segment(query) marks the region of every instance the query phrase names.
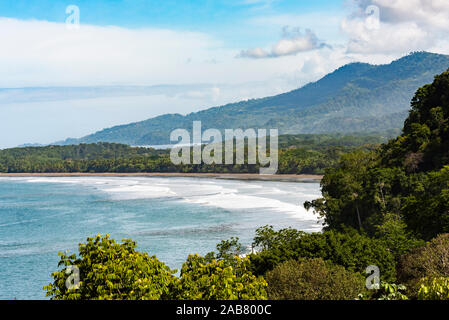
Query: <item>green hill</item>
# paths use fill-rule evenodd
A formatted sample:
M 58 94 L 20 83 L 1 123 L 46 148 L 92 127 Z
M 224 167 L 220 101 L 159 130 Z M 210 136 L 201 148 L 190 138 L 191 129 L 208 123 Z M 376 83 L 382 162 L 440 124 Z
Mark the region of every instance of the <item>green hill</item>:
M 344 225 L 360 229 L 374 236 L 382 229 L 392 233 L 403 222 L 411 234 L 422 239 L 429 240 L 441 233 L 449 233 L 449 71 L 436 76 L 433 82 L 419 89 L 411 101 L 411 109 L 403 127 L 402 134 L 376 150 L 369 152 L 360 151 L 344 155 L 336 167 L 328 170 L 322 181 L 322 198 L 306 205 L 312 207 L 323 217 L 328 228 L 340 228 Z
M 111 142 L 123 143 L 133 145 L 145 145 L 168 144 L 171 131 L 178 128 L 191 130 L 192 122 L 198 120 L 202 121 L 203 130 L 210 128 L 224 129 L 229 128 L 278 128 L 280 134 L 319 133 L 346 133 L 382 131 L 401 128 L 409 110 L 409 102 L 418 88 L 432 81 L 434 76 L 449 69 L 449 56 L 422 52 L 416 52 L 386 65 L 372 65 L 364 63 L 354 63 L 343 66 L 316 82 L 308 84 L 301 88 L 279 95 L 258 99 L 254 99 L 212 108 L 184 116 L 179 114 L 169 114 L 130 124 L 112 127 L 78 139 L 68 139 L 60 144 Z

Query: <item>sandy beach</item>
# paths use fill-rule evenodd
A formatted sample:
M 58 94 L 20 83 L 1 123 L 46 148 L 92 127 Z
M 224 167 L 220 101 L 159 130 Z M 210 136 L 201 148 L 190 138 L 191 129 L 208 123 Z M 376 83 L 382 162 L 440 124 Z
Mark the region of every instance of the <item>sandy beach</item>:
M 89 176 L 112 177 L 181 177 L 204 178 L 226 179 L 247 180 L 279 181 L 294 182 L 318 182 L 322 179 L 323 175 L 305 175 L 283 174 L 271 175 L 249 174 L 245 173 L 239 174 L 229 173 L 231 174 L 213 173 L 0 173 L 0 177 L 76 177 Z

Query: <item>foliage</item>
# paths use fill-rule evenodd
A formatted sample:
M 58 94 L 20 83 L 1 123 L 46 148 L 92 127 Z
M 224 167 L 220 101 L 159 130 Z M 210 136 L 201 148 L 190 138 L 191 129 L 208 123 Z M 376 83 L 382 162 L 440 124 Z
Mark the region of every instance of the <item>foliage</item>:
M 321 183 L 323 197 L 306 204 L 307 208 L 313 208 L 324 220 L 328 229 L 338 229 L 343 225 L 359 229 L 371 236 L 379 236 L 379 231 L 392 215 L 398 217 L 398 221 L 404 222 L 406 227 L 396 228 L 403 233 L 395 236 L 413 242 L 414 237 L 429 240 L 441 233 L 449 232 L 449 102 L 447 95 L 449 88 L 449 71 L 435 77 L 434 82 L 418 90 L 412 101 L 412 109 L 404 125 L 403 134 L 397 138 L 390 141 L 379 149 L 370 152 L 360 151 L 343 156 L 336 167 L 328 169 Z M 403 253 L 403 248 L 396 255 Z
M 406 154 L 413 153 L 420 153 L 422 156 L 422 160 L 417 167 L 421 170 L 432 170 L 435 168 L 440 168 L 444 165 L 449 163 L 449 146 L 447 142 L 449 139 L 449 124 L 448 120 L 449 116 L 449 99 L 447 92 L 449 85 L 449 73 L 447 72 L 437 76 L 432 84 L 426 85 L 418 90 L 411 103 L 412 107 L 408 118 L 405 122 L 403 131 L 406 138 L 403 142 L 403 148 L 402 152 Z
M 301 258 L 321 258 L 324 260 L 328 260 L 335 264 L 342 266 L 349 271 L 363 273 L 369 265 L 375 265 L 379 267 L 381 271 L 381 278 L 386 281 L 391 281 L 395 279 L 395 263 L 393 255 L 389 252 L 380 240 L 369 238 L 358 233 L 354 230 L 348 230 L 344 233 L 335 232 L 331 230 L 323 233 L 314 233 L 310 234 L 289 228 L 276 231 L 270 226 L 266 226 L 256 230 L 253 246 L 260 249 L 260 251 L 249 256 L 253 267 L 254 273 L 262 275 L 271 270 L 283 262 L 290 260 L 297 260 Z
M 228 265 L 224 260 L 213 260 L 209 262 L 203 257 L 196 255 L 190 255 L 184 264 L 181 271 L 181 277 L 174 290 L 173 299 L 188 300 L 266 300 L 266 281 L 261 277 L 256 277 L 251 273 L 248 259 L 236 257 L 232 265 Z
M 444 166 L 441 170 L 420 174 L 420 182 L 417 190 L 404 197 L 402 211 L 405 220 L 410 229 L 414 231 L 425 239 L 430 239 L 441 233 L 445 233 L 449 232 L 449 166 Z
M 347 148 L 378 145 L 386 142 L 390 139 L 396 137 L 398 133 L 395 131 L 386 131 L 384 132 L 358 133 L 344 134 L 340 133 L 318 134 L 288 134 L 279 136 L 279 147 L 283 149 L 292 148 L 302 148 L 319 151 L 325 151 L 327 148 L 332 147 L 340 148 L 343 152 Z
M 449 300 L 449 277 L 438 277 L 436 278 L 424 278 L 421 283 L 421 286 L 418 293 L 418 299 L 423 300 Z
M 399 284 L 399 285 L 383 282 L 380 284 L 380 288 L 377 294 L 379 295 L 378 300 L 408 300 L 408 297 L 403 293 L 406 289 L 407 288 L 403 285 Z
M 367 172 L 376 167 L 376 152 L 371 152 L 359 151 L 347 154 L 341 157 L 338 167 L 332 170 L 328 169 L 321 183 L 323 199 L 319 199 L 305 203 L 306 210 L 312 208 L 323 218 L 327 229 L 339 230 L 342 226 L 348 226 L 361 230 L 366 230 L 367 226 L 366 220 L 370 220 L 370 212 L 377 212 L 381 203 L 374 203 L 373 199 L 369 199 L 365 196 Z
M 393 253 L 396 261 L 399 261 L 402 256 L 407 253 L 411 250 L 420 246 L 424 245 L 424 241 L 416 239 L 407 229 L 407 225 L 403 220 L 400 215 L 393 213 L 388 213 L 383 216 L 383 222 L 377 226 L 376 238 L 380 239 L 388 250 Z
M 303 204 L 308 209 L 313 209 L 323 221 L 324 232 L 310 234 L 290 228 L 277 231 L 268 226 L 257 229 L 253 244 L 256 252 L 239 259 L 244 250 L 236 237 L 217 245 L 218 254 L 211 253 L 203 257 L 191 255 L 183 266 L 180 279 L 173 276 L 173 272 L 155 258 L 134 251 L 135 244 L 129 240 L 120 246 L 107 239 L 90 239 L 86 245 L 80 245 L 81 258 L 61 254 L 60 266 L 80 265 L 83 280 L 78 291 L 65 290 L 66 270 L 52 274 L 55 282 L 46 287 L 48 295 L 56 299 L 263 299 L 267 297 L 265 280 L 259 276 L 266 275 L 269 284 L 268 291 L 271 298 L 350 298 L 358 285 L 356 279 L 370 265 L 379 266 L 382 283 L 379 290 L 369 293 L 360 292 L 359 299 L 399 300 L 408 298 L 441 299 L 448 297 L 449 260 L 449 98 L 449 71 L 435 77 L 434 82 L 419 89 L 412 100 L 412 107 L 400 136 L 380 146 L 360 144 L 365 138 L 351 138 L 343 144 L 335 146 L 336 140 L 344 141 L 345 137 L 309 136 L 286 136 L 282 138 L 279 165 L 279 173 L 326 173 L 321 183 L 322 198 Z M 202 117 L 218 128 L 254 124 L 271 110 L 283 115 L 262 125 L 287 127 L 300 132 L 307 127 L 293 123 L 299 119 L 320 119 L 329 113 L 346 118 L 353 109 L 343 107 L 355 97 L 363 97 L 366 101 L 357 105 L 362 110 L 367 106 L 372 107 L 371 112 L 386 112 L 385 101 L 365 98 L 371 88 L 384 89 L 392 84 L 404 91 L 398 101 L 408 97 L 403 85 L 409 88 L 421 81 L 415 77 L 417 68 L 427 75 L 434 70 L 427 65 L 430 60 L 449 65 L 448 57 L 416 53 L 389 65 L 377 67 L 361 64 L 346 66 L 316 83 L 278 97 L 253 100 L 200 112 Z M 189 165 L 175 166 L 170 162 L 167 151 L 102 144 L 82 146 L 13 149 L 0 151 L 0 171 L 11 172 L 258 172 L 258 165 Z M 137 124 L 108 129 L 86 139 L 126 137 L 129 132 L 137 142 L 160 140 L 171 125 L 188 126 L 197 115 L 173 115 L 147 120 L 148 132 L 136 132 Z M 309 122 L 317 127 L 343 128 L 336 118 Z M 303 96 L 311 98 L 310 109 L 303 105 L 299 111 L 293 99 Z M 316 87 L 334 97 L 331 105 L 314 94 Z M 344 288 L 332 282 L 335 275 L 342 278 Z M 155 121 L 165 123 L 152 134 Z M 248 111 L 250 116 L 242 122 L 240 113 Z M 382 105 L 371 106 L 374 100 Z M 396 276 L 402 285 L 395 285 Z M 173 122 L 163 122 L 168 116 Z M 219 127 L 213 119 L 220 119 Z M 366 78 L 367 71 L 374 77 Z M 234 112 L 236 116 L 224 117 Z M 401 94 L 394 90 L 393 96 Z
M 381 282 L 380 287 L 373 292 L 367 293 L 369 294 L 363 293 L 359 294 L 358 300 L 407 300 L 409 299 L 404 293 L 406 289 L 405 285 L 400 284 L 398 285 L 393 283 Z
M 68 256 L 64 253 L 59 253 L 61 258 L 58 266 L 65 267 L 60 271 L 52 274 L 54 282 L 44 287 L 48 296 L 55 300 L 90 300 L 94 299 L 105 300 L 128 300 L 143 299 L 147 300 L 162 299 L 169 297 L 170 288 L 177 281 L 173 271 L 155 257 L 151 257 L 145 253 L 141 253 L 135 250 L 136 243 L 126 238 L 122 244 L 118 244 L 107 235 L 103 237 L 98 235 L 94 238 L 87 238 L 87 242 L 79 245 L 79 258 L 74 254 Z M 66 271 L 69 266 L 75 266 L 79 268 L 79 288 L 67 289 L 66 282 L 69 276 Z
M 358 294 L 364 290 L 364 280 L 362 276 L 348 271 L 343 267 L 335 265 L 318 257 L 314 259 L 303 259 L 299 261 L 292 260 L 286 261 L 267 273 L 265 277 L 268 284 L 268 298 L 278 300 L 352 300 L 356 298 Z
M 141 253 L 135 250 L 136 243 L 126 238 L 122 244 L 118 244 L 107 235 L 103 238 L 99 235 L 94 238 L 87 238 L 87 242 L 79 245 L 79 258 L 74 254 L 68 256 L 63 253 L 58 253 L 61 257 L 58 266 L 65 266 L 62 270 L 51 274 L 55 281 L 44 287 L 48 296 L 55 300 L 138 300 L 171 299 L 203 299 L 228 300 L 243 299 L 247 300 L 258 299 L 266 299 L 266 281 L 261 277 L 256 277 L 251 273 L 248 258 L 233 257 L 231 264 L 224 260 L 212 260 L 208 262 L 206 258 L 191 254 L 183 265 L 180 278 L 173 275 L 177 270 L 171 270 L 154 256 L 150 257 L 145 253 Z M 71 273 L 66 271 L 74 265 L 79 269 L 79 282 L 78 287 L 68 288 L 66 284 Z
M 92 173 L 115 172 L 125 173 L 154 172 L 178 172 L 187 173 L 191 172 L 222 173 L 257 173 L 259 169 L 259 164 L 223 165 L 208 164 L 176 165 L 172 164 L 169 150 L 156 150 L 152 148 L 136 147 L 113 143 L 100 143 L 96 144 L 88 144 L 61 146 L 29 147 L 0 150 L 0 172 L 13 173 L 35 172 L 40 173 L 44 172 L 65 173 L 75 172 Z M 336 166 L 341 155 L 347 152 L 357 149 L 368 150 L 376 148 L 376 143 L 380 143 L 384 138 L 377 136 L 307 135 L 297 135 L 286 138 L 280 137 L 282 148 L 279 153 L 279 174 L 322 174 L 325 168 Z
M 234 265 L 236 261 L 235 259 L 236 255 L 238 257 L 245 255 L 245 251 L 242 245 L 239 241 L 239 237 L 233 237 L 229 240 L 223 240 L 216 246 L 218 253 L 210 252 L 205 256 L 206 262 L 211 262 L 214 260 L 223 260 L 226 265 Z
M 435 238 L 424 246 L 414 250 L 401 258 L 398 268 L 398 279 L 408 287 L 408 295 L 415 298 L 420 287 L 421 279 L 426 278 L 432 279 L 438 277 L 449 277 L 449 234 L 442 234 Z

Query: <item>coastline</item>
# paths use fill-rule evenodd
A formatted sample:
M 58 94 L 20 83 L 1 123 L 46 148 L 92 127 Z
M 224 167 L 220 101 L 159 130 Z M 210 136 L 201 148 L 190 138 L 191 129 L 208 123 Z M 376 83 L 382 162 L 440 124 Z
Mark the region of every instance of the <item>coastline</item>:
M 0 177 L 87 177 L 91 176 L 110 177 L 180 177 L 203 178 L 228 179 L 231 180 L 255 180 L 270 181 L 293 182 L 320 182 L 323 176 L 322 175 L 302 174 L 301 175 L 289 174 L 264 175 L 243 173 L 239 174 L 233 173 L 163 173 L 154 172 L 150 173 L 0 173 Z

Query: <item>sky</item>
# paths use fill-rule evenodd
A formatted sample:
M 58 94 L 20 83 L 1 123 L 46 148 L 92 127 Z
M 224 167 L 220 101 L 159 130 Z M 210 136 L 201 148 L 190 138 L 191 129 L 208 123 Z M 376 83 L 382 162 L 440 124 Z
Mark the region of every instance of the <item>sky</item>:
M 449 0 L 199 0 L 193 1 L 173 0 L 155 1 L 133 0 L 1 0 L 0 6 L 0 149 L 27 143 L 49 143 L 71 137 L 80 137 L 111 126 L 138 121 L 166 113 L 188 113 L 236 101 L 279 94 L 302 86 L 321 77 L 347 63 L 358 61 L 376 64 L 387 63 L 411 52 L 421 50 L 449 54 Z

